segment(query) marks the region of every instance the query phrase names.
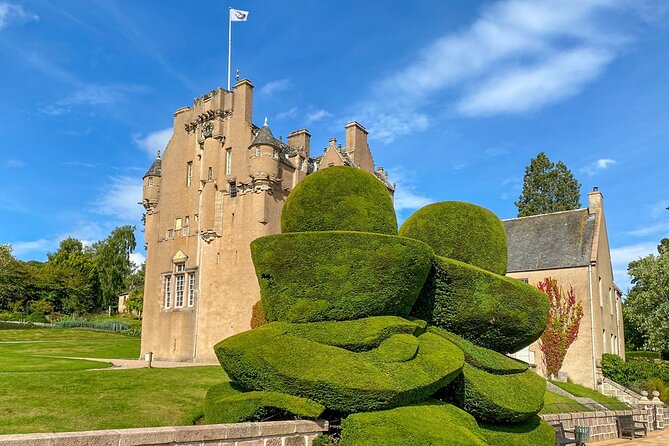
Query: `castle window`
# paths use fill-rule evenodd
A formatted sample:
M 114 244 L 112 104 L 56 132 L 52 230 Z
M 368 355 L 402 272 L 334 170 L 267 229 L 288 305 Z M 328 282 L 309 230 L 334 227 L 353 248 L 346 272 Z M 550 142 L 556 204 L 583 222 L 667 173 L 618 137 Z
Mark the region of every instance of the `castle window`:
M 230 148 L 226 150 L 226 165 L 225 169 L 226 175 L 230 175 L 231 174 L 232 160 L 232 149 Z
M 175 270 L 177 273 L 186 271 L 185 270 L 185 265 L 184 263 L 180 263 L 175 265 Z
M 182 308 L 184 299 L 184 274 L 180 274 L 175 276 L 175 308 Z
M 262 154 L 260 146 L 256 146 L 255 151 L 255 155 L 256 157 L 260 157 Z
M 174 230 L 172 229 L 168 229 L 167 232 L 166 238 L 169 239 L 173 239 L 174 237 Z
M 187 168 L 186 185 L 187 187 L 191 186 L 192 182 L 193 165 L 192 161 L 191 161 L 187 163 Z
M 614 303 L 612 289 L 610 286 L 608 290 L 609 299 L 610 311 L 610 315 L 613 315 L 614 313 Z
M 208 181 L 212 181 L 213 179 L 213 169 L 212 167 L 208 167 L 208 175 L 207 177 Z
M 189 225 L 190 221 L 189 216 L 186 216 L 184 219 L 184 225 L 182 231 L 182 236 L 188 236 L 189 234 Z
M 188 307 L 193 307 L 194 305 L 195 293 L 195 273 L 192 273 L 188 275 L 189 280 L 188 281 Z
M 230 185 L 229 190 L 231 198 L 237 197 L 238 191 L 237 186 L 235 182 L 232 182 L 228 184 Z
M 197 222 L 199 221 L 199 214 L 195 214 L 194 217 L 194 221 Z
M 149 187 L 153 187 L 154 184 L 153 177 L 148 177 L 148 185 Z
M 175 219 L 175 230 L 178 231 L 182 229 L 182 221 L 181 217 L 179 217 Z
M 171 301 L 171 276 L 167 275 L 169 276 L 165 276 L 165 307 L 166 309 L 170 307 Z
M 277 149 L 273 149 L 273 158 L 277 159 L 278 157 L 278 151 Z

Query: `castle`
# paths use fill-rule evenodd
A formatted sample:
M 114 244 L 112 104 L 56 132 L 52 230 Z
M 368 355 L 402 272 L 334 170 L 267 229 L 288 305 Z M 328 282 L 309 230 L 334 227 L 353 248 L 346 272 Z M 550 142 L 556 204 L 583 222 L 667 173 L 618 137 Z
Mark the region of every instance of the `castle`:
M 285 142 L 274 137 L 267 123 L 259 128 L 252 123 L 253 86 L 249 80 L 240 80 L 230 92 L 220 88 L 194 100 L 193 106 L 179 109 L 175 112 L 173 134 L 162 156 L 158 156 L 144 177 L 142 206 L 146 209 L 145 236 L 147 251 L 141 352 L 153 352 L 155 359 L 162 360 L 205 362 L 215 360 L 213 345 L 223 339 L 251 328 L 252 307 L 259 299 L 259 288 L 250 254 L 250 242 L 259 237 L 279 233 L 282 206 L 290 191 L 311 172 L 332 166 L 350 165 L 371 172 L 393 193 L 394 189 L 382 167 L 377 170 L 367 141 L 367 130 L 354 120 L 346 125 L 345 148 L 332 138 L 321 156 L 312 157 L 310 153 L 310 133 L 305 129 L 290 132 Z

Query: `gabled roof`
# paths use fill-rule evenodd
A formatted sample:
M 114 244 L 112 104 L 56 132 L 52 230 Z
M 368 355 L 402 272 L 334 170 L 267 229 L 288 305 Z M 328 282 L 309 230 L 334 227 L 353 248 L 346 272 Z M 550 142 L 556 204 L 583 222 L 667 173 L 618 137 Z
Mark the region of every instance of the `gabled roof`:
M 595 229 L 595 214 L 590 214 L 587 208 L 582 209 L 504 220 L 508 244 L 508 272 L 528 271 L 586 266 L 590 263 Z
M 143 178 L 145 178 L 148 176 L 155 176 L 160 177 L 161 175 L 161 158 L 159 154 Z

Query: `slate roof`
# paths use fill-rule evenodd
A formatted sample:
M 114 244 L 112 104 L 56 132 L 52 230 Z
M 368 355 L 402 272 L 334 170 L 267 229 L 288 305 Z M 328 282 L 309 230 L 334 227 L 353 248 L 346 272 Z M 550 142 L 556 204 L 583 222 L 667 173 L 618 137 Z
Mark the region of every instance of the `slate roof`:
M 266 145 L 277 148 L 280 148 L 280 143 L 273 135 L 268 125 L 266 124 L 260 128 L 255 137 L 249 148 L 257 145 Z
M 595 215 L 589 213 L 587 208 L 582 209 L 504 220 L 508 244 L 508 272 L 515 272 L 587 266 L 590 262 L 595 229 Z
M 148 176 L 156 176 L 160 177 L 161 175 L 161 158 L 157 157 L 143 178 L 145 178 Z

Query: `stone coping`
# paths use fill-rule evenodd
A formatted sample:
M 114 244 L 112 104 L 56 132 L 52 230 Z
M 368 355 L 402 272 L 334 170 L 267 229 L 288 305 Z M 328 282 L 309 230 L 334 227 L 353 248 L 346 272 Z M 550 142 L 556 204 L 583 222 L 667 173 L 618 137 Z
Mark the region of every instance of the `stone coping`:
M 597 418 L 612 417 L 624 415 L 647 415 L 647 410 L 634 410 L 602 411 L 581 412 L 573 413 L 545 414 L 539 416 L 544 420 L 548 422 L 552 421 L 573 420 L 592 418 Z
M 204 444 L 225 441 L 221 444 L 234 444 L 238 441 L 255 445 L 254 440 L 259 441 L 257 444 L 263 444 L 263 439 L 289 437 L 302 437 L 326 432 L 329 427 L 328 422 L 323 420 L 312 421 L 308 420 L 293 420 L 291 421 L 277 421 L 211 425 L 181 426 L 123 429 L 57 433 L 46 433 L 7 435 L 0 435 L 0 446 L 85 446 L 89 445 L 102 446 L 134 446 L 155 445 Z

